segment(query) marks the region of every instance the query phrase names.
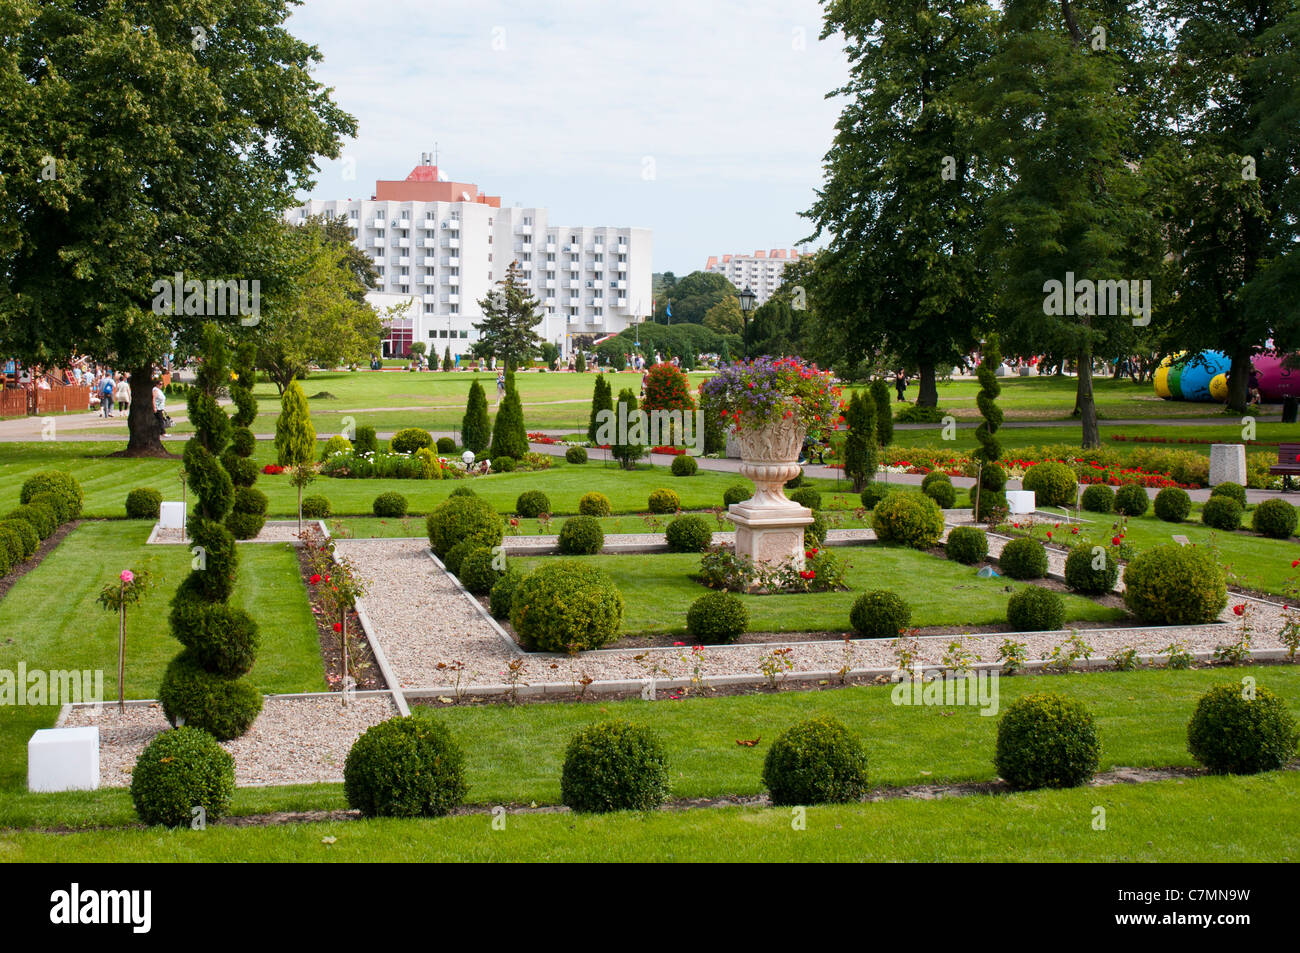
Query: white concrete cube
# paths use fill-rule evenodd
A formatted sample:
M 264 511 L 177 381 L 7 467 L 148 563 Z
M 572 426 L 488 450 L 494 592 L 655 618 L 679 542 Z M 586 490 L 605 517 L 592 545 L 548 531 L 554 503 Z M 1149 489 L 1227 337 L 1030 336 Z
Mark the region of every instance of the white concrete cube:
M 1209 486 L 1216 486 L 1225 482 L 1234 482 L 1244 487 L 1247 481 L 1245 448 L 1244 444 L 1212 444 L 1211 449 L 1211 456 L 1209 472 Z
M 1007 490 L 1006 495 L 1009 512 L 1014 515 L 1024 515 L 1033 513 L 1036 508 L 1035 492 L 1023 490 Z
M 100 781 L 99 728 L 94 726 L 37 730 L 28 742 L 28 789 L 34 792 L 52 792 L 74 790 L 97 790 Z
M 180 529 L 184 527 L 186 516 L 184 502 L 162 502 L 160 508 L 159 527 L 163 529 Z

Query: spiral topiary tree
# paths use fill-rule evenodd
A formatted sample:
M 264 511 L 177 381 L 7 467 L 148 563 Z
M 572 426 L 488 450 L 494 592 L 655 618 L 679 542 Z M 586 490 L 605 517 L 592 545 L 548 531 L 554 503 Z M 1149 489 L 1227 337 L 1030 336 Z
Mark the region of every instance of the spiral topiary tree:
M 262 695 L 243 676 L 251 669 L 259 643 L 257 624 L 247 613 L 227 605 L 237 576 L 238 556 L 234 535 L 224 525 L 235 499 L 235 484 L 221 459 L 231 436 L 230 420 L 217 402 L 221 388 L 229 383 L 225 342 L 215 325 L 203 330 L 203 360 L 187 400 L 188 415 L 196 430 L 184 448 L 184 466 L 194 498 L 186 526 L 194 545 L 192 571 L 178 587 L 171 604 L 170 623 L 173 634 L 186 649 L 169 664 L 158 695 L 170 723 L 203 729 L 223 741 L 244 734 L 262 708 Z
M 237 411 L 233 414 L 230 446 L 224 452 L 221 459 L 235 486 L 231 512 L 226 519 L 226 527 L 239 539 L 255 538 L 264 524 L 267 502 L 265 495 L 253 487 L 258 475 L 257 467 L 251 459 L 256 447 L 256 440 L 250 426 L 257 414 L 257 403 L 252 391 L 256 380 L 255 359 L 256 349 L 251 343 L 246 343 L 237 350 L 228 390 Z
M 1006 507 L 1005 474 L 998 463 L 1002 454 L 1002 447 L 994 435 L 1003 422 L 1003 413 L 995 402 L 1002 389 L 995 373 L 1002 360 L 996 335 L 991 335 L 985 345 L 982 360 L 977 372 L 980 388 L 976 401 L 983 420 L 976 430 L 976 438 L 980 445 L 972 455 L 983 464 L 980 473 L 976 519 L 982 519 L 993 509 Z

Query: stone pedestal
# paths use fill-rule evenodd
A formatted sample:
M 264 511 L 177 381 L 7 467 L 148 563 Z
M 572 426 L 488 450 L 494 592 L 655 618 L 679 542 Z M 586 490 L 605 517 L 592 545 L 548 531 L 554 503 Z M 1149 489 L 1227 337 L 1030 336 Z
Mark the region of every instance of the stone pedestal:
M 1244 487 L 1247 481 L 1245 446 L 1241 444 L 1212 444 L 1209 474 L 1209 486 L 1215 486 L 1227 482 L 1236 483 Z
M 734 430 L 729 428 L 726 432 L 725 439 L 725 458 L 738 459 L 742 456 L 738 439 Z
M 735 436 L 743 458 L 738 472 L 755 483 L 755 494 L 751 499 L 729 506 L 728 517 L 736 526 L 736 554 L 748 556 L 756 565 L 779 566 L 792 565 L 801 570 L 804 566 L 803 530 L 815 520 L 811 510 L 784 497 L 784 483 L 799 473 L 798 457 L 805 433 L 804 428 L 791 420 L 782 419 L 761 430 L 740 432 Z
M 185 504 L 179 501 L 168 501 L 160 504 L 159 528 L 164 529 L 180 529 L 184 527 L 186 519 Z
M 1005 494 L 1007 501 L 1009 513 L 1013 515 L 1021 515 L 1032 514 L 1036 508 L 1036 499 L 1034 491 L 1016 490 L 1008 490 Z
M 52 792 L 74 790 L 96 790 L 99 786 L 99 728 L 92 726 L 37 730 L 28 743 L 28 790 L 35 792 Z

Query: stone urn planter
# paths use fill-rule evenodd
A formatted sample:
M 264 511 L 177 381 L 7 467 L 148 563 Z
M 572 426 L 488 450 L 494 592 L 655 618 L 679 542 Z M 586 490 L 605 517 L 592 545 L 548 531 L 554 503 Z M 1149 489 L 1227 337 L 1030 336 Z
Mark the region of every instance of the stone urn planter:
M 793 564 L 798 570 L 804 567 L 804 528 L 815 521 L 811 510 L 786 498 L 783 484 L 799 473 L 798 458 L 806 432 L 802 423 L 793 418 L 780 418 L 762 428 L 736 430 L 735 435 L 741 454 L 740 474 L 754 482 L 756 490 L 751 499 L 729 506 L 728 517 L 736 526 L 735 553 L 748 556 L 755 565 L 780 566 Z

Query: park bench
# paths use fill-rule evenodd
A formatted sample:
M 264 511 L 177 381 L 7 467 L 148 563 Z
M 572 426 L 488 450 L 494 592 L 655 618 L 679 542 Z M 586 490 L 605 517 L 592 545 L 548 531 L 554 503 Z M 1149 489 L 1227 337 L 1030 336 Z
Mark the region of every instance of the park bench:
M 1300 475 L 1300 444 L 1284 443 L 1279 445 L 1278 452 L 1278 463 L 1270 467 L 1268 472 L 1272 475 L 1283 474 L 1283 491 L 1291 489 L 1291 477 Z

